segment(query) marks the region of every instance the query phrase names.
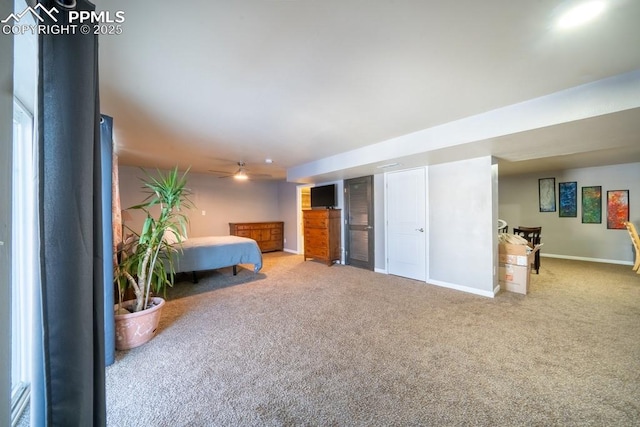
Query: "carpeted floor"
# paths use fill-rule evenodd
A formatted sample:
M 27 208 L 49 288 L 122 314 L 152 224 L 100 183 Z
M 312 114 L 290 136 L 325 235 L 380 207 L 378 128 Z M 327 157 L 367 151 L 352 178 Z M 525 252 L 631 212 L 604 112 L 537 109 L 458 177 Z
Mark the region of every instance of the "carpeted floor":
M 493 299 L 467 294 L 401 278 L 338 265 L 330 267 L 286 253 L 265 254 L 263 270 L 257 275 L 244 268 L 233 278 L 230 268 L 200 274 L 200 283 L 193 285 L 187 275 L 169 292 L 158 336 L 142 347 L 117 354 L 117 362 L 106 370 L 108 426 L 397 426 L 452 425 L 623 426 L 640 425 L 640 280 L 630 267 L 543 258 L 539 276 L 533 274 L 529 296 L 503 292 Z

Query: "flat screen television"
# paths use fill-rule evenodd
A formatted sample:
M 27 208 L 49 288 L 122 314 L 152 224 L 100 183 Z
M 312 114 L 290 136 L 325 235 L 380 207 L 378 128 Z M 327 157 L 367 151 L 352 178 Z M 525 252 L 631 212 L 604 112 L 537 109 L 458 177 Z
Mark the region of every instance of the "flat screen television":
M 332 208 L 336 206 L 336 184 L 331 184 L 329 185 L 318 186 L 310 188 L 310 198 L 311 208 Z

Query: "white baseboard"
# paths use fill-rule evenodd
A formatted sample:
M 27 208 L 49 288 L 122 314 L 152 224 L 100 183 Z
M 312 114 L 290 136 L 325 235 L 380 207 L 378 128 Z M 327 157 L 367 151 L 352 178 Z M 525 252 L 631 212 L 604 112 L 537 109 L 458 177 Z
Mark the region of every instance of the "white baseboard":
M 438 286 L 465 292 L 482 296 L 493 298 L 497 295 L 500 290 L 500 285 L 497 285 L 493 290 L 493 292 L 489 291 L 485 291 L 474 288 L 469 287 L 436 280 L 428 279 L 424 284 Z M 384 274 L 388 274 L 386 269 L 375 268 L 373 272 Z
M 498 283 L 494 289 L 494 296 L 496 295 L 500 292 L 501 288 L 501 287 Z
M 545 253 L 541 253 L 540 256 L 543 257 L 562 259 L 574 260 L 583 261 L 593 262 L 614 264 L 634 266 L 634 263 L 630 261 L 613 260 L 594 258 L 563 255 Z
M 478 289 L 460 285 L 431 279 L 427 279 L 427 284 L 429 284 L 447 288 L 465 292 L 477 295 L 493 298 L 497 293 L 500 289 L 499 285 L 491 291 L 486 291 Z
M 294 254 L 298 255 L 300 254 L 297 250 L 287 249 L 289 248 L 284 248 L 283 251 L 285 252 Z

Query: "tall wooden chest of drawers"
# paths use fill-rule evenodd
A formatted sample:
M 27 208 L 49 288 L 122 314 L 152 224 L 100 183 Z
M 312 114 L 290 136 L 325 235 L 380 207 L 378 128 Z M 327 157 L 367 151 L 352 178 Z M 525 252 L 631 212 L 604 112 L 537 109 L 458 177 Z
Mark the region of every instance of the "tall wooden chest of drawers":
M 230 235 L 250 238 L 256 241 L 262 252 L 279 251 L 283 250 L 283 232 L 284 222 L 255 222 L 253 223 L 229 223 L 230 231 Z
M 311 258 L 324 262 L 331 266 L 334 261 L 340 261 L 341 257 L 340 245 L 341 237 L 341 210 L 337 209 L 319 209 L 317 210 L 303 210 L 303 216 L 304 238 L 304 260 Z

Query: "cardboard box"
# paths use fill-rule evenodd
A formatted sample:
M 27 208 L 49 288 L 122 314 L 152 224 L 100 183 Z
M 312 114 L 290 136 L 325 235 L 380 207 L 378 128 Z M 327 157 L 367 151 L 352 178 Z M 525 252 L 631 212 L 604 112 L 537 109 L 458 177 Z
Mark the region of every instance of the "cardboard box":
M 499 264 L 508 264 L 521 266 L 525 266 L 530 265 L 533 261 L 533 256 L 521 255 L 515 255 L 503 253 L 499 253 Z
M 531 269 L 529 265 L 521 266 L 510 264 L 505 264 L 501 263 L 499 266 L 499 285 L 507 291 L 514 292 L 526 295 L 528 293 L 530 280 L 530 273 Z
M 532 265 L 534 262 L 535 253 L 539 250 L 542 245 L 537 245 L 532 248 L 527 245 L 518 245 L 506 243 L 501 243 L 499 246 L 499 263 L 504 264 L 508 264 L 522 266 Z
M 532 249 L 529 245 L 524 245 L 505 243 L 499 243 L 499 253 L 502 254 L 522 256 L 526 256 L 530 253 L 532 253 L 539 249 L 539 245 Z
M 532 248 L 527 245 L 520 245 L 505 243 L 499 244 L 499 283 L 501 287 L 507 291 L 514 292 L 527 295 L 529 288 L 531 267 L 534 262 L 536 252 L 540 249 L 541 245 L 537 245 Z

